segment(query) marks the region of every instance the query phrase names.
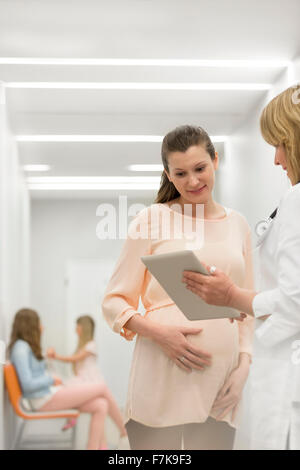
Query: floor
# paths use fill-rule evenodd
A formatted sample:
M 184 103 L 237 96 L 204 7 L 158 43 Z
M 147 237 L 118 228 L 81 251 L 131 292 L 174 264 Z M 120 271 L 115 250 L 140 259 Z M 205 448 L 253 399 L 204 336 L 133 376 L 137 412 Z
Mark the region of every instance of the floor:
M 51 435 L 56 438 L 62 437 L 62 439 L 67 439 L 70 435 L 71 431 L 60 431 L 65 421 L 60 419 L 50 420 L 42 422 L 29 422 L 26 426 L 26 430 L 24 434 L 24 440 L 30 436 L 30 440 L 36 436 L 42 436 L 42 434 Z M 75 450 L 84 450 L 86 449 L 88 434 L 90 419 L 90 415 L 86 414 L 81 414 L 77 422 L 76 435 L 76 443 Z M 114 449 L 118 446 L 119 433 L 117 428 L 110 418 L 107 416 L 105 424 L 105 433 L 109 449 Z M 30 447 L 35 450 L 41 448 L 54 450 L 62 448 L 59 444 L 40 445 L 35 444 Z

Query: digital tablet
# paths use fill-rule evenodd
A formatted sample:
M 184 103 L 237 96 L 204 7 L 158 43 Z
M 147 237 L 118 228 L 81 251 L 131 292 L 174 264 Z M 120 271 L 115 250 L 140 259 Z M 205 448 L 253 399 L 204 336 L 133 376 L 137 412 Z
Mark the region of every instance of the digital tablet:
M 192 250 L 183 250 L 179 251 L 166 253 L 156 255 L 142 256 L 141 259 L 151 273 L 156 279 L 169 296 L 175 303 L 185 316 L 191 321 L 224 318 L 235 318 L 240 316 L 240 312 L 227 307 L 215 306 L 206 304 L 199 296 L 188 290 L 182 280 L 183 270 L 199 272 L 206 275 L 210 275 L 202 264 Z

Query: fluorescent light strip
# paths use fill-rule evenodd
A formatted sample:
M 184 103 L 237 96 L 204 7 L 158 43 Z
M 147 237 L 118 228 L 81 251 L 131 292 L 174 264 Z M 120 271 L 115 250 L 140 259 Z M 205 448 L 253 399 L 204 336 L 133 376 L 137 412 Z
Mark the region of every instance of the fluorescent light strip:
M 112 184 L 75 184 L 73 185 L 60 183 L 52 184 L 36 184 L 31 183 L 27 186 L 31 190 L 37 191 L 44 190 L 77 190 L 103 190 L 107 191 L 112 190 L 130 190 L 128 191 L 137 190 L 159 190 L 159 184 L 150 183 L 148 184 L 142 183 L 128 184 L 124 184 L 118 183 Z
M 148 66 L 171 67 L 190 67 L 237 68 L 277 68 L 288 67 L 291 62 L 287 60 L 215 60 L 181 59 L 135 59 L 105 58 L 39 58 L 17 57 L 0 57 L 0 64 L 7 65 L 59 65 L 66 66 L 71 65 L 88 66 Z
M 161 177 L 157 176 L 98 176 L 94 177 L 84 176 L 52 176 L 48 177 L 28 177 L 27 180 L 28 183 L 52 183 L 50 184 L 61 183 L 73 184 L 84 183 L 96 183 L 111 184 L 120 183 L 124 184 L 147 183 L 159 183 Z
M 147 177 L 109 176 L 99 177 L 67 177 L 62 176 L 58 177 L 28 177 L 27 180 L 28 186 L 30 190 L 131 190 L 157 190 L 159 187 L 160 177 L 151 176 Z
M 164 168 L 162 164 L 136 164 L 132 165 L 129 165 L 128 169 L 131 171 L 147 171 L 151 172 L 153 171 L 162 172 Z
M 15 137 L 18 142 L 110 142 L 108 143 L 117 142 L 129 142 L 133 143 L 142 142 L 148 142 L 161 143 L 163 139 L 163 136 L 149 135 L 43 135 L 19 135 Z M 216 143 L 217 142 L 223 142 L 227 141 L 228 137 L 226 136 L 210 136 L 211 140 Z
M 15 137 L 18 142 L 161 142 L 163 138 L 162 136 L 146 135 L 20 135 Z
M 271 84 L 263 83 L 181 83 L 172 82 L 170 83 L 158 82 L 5 82 L 5 88 L 30 89 L 75 89 L 112 90 L 156 90 L 199 91 L 203 90 L 210 91 L 263 91 L 271 89 Z
M 49 171 L 51 167 L 48 165 L 38 165 L 32 164 L 34 165 L 23 165 L 23 167 L 24 171 L 29 172 L 40 172 Z

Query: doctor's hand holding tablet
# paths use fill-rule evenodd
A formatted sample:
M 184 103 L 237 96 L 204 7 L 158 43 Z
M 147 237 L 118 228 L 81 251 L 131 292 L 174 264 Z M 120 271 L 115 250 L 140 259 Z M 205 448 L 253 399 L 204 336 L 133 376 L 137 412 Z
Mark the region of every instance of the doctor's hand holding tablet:
M 242 322 L 247 315 L 234 310 L 230 304 L 229 299 L 224 299 L 224 288 L 227 289 L 227 297 L 233 284 L 227 276 L 223 272 L 218 273 L 218 278 L 221 289 L 215 290 L 207 297 L 201 297 L 205 302 L 201 301 L 197 295 L 205 295 L 205 288 L 200 290 L 200 284 L 193 281 L 193 275 L 196 280 L 200 275 L 203 283 L 210 283 L 211 277 L 217 271 L 215 266 L 210 267 L 200 262 L 193 250 L 184 250 L 180 251 L 170 252 L 156 255 L 142 256 L 141 259 L 151 273 L 161 285 L 170 297 L 190 321 L 205 320 L 223 318 L 229 318 L 231 322 L 235 319 Z M 181 272 L 190 272 L 189 285 L 187 277 L 181 278 Z M 186 280 L 189 290 L 185 289 L 181 281 Z M 188 269 L 192 271 L 183 271 Z
M 188 290 L 194 293 L 210 305 L 221 306 L 232 308 L 253 315 L 253 312 L 251 304 L 256 293 L 250 290 L 240 288 L 222 271 L 213 266 L 204 265 L 207 270 L 210 274 L 209 276 L 202 273 L 185 270 L 183 271 L 182 280 Z M 241 313 L 237 320 L 242 320 L 246 317 L 246 313 Z
M 300 423 L 300 370 L 293 361 L 292 354 L 295 343 L 299 338 L 300 330 L 300 183 L 300 84 L 287 89 L 272 100 L 263 110 L 260 121 L 261 131 L 266 142 L 275 147 L 275 165 L 280 165 L 287 175 L 292 185 L 281 199 L 279 206 L 270 216 L 264 229 L 257 242 L 259 257 L 260 284 L 257 292 L 239 287 L 220 270 L 206 265 L 206 269 L 211 272 L 209 276 L 187 270 L 183 271 L 182 282 L 186 288 L 208 304 L 233 308 L 265 321 L 258 322 L 255 332 L 256 340 L 252 366 L 251 387 L 247 405 L 251 411 L 251 427 L 247 430 L 250 449 L 300 450 L 300 430 L 290 423 Z

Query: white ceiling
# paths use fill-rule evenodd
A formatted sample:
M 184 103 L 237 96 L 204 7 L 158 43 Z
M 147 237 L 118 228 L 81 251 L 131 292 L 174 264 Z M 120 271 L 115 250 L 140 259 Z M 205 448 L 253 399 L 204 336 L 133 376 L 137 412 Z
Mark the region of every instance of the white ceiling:
M 299 0 L 205 0 L 161 0 L 156 2 L 152 0 L 42 0 L 1 0 L 0 29 L 2 33 L 1 48 L 1 55 L 29 57 L 115 57 L 142 58 L 217 58 L 239 59 L 252 58 L 291 58 L 299 43 Z
M 300 0 L 246 0 L 174 1 L 127 0 L 94 1 L 62 0 L 34 1 L 0 0 L 0 57 L 47 58 L 85 58 L 154 59 L 291 60 L 299 53 L 299 30 Z M 209 91 L 204 90 L 101 90 L 32 89 L 7 88 L 7 102 L 13 131 L 16 135 L 37 134 L 105 134 L 162 135 L 177 125 L 188 123 L 203 125 L 211 135 L 230 135 L 258 104 L 266 92 L 254 90 Z M 7 82 L 104 82 L 255 83 L 272 84 L 283 70 L 283 66 L 269 67 L 266 61 L 265 66 L 256 68 L 127 66 L 71 65 L 12 65 L 0 64 L 0 80 Z M 127 167 L 134 163 L 160 163 L 160 143 L 43 143 L 19 142 L 21 163 L 47 163 L 53 168 L 46 176 L 124 176 L 132 174 Z M 37 191 L 32 193 L 34 197 L 110 197 L 117 192 L 89 191 Z M 133 196 L 151 197 L 155 192 L 140 191 Z M 217 148 L 222 155 L 222 144 L 218 144 Z

